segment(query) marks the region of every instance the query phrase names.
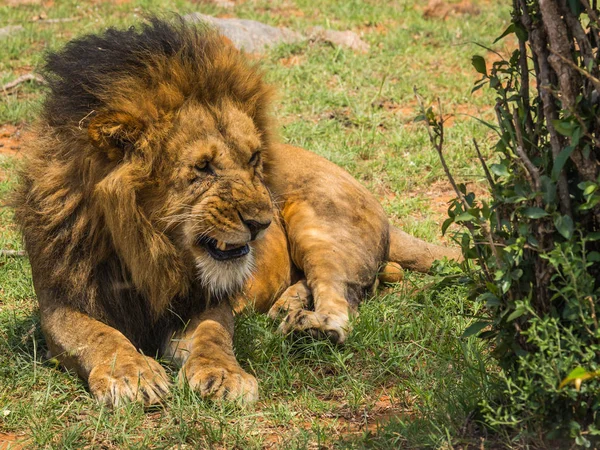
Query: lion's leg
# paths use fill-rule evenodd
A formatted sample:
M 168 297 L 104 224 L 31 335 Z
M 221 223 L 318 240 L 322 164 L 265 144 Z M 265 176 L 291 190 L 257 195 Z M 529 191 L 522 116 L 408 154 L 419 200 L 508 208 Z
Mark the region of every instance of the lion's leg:
M 236 359 L 233 350 L 233 333 L 234 325 L 232 309 L 227 301 L 222 301 L 217 306 L 212 307 L 190 322 L 186 328 L 175 335 L 169 344 L 167 351 L 172 357 L 174 362 L 181 366 L 179 381 L 188 383 L 190 387 L 205 397 L 215 400 L 241 400 L 245 402 L 250 402 L 258 400 L 258 385 L 255 377 L 249 374 L 242 369 Z
M 324 336 L 336 343 L 343 343 L 350 329 L 349 322 L 350 315 L 357 312 L 350 305 L 345 296 L 345 283 L 340 283 L 322 276 L 307 276 L 307 285 L 308 295 L 312 294 L 314 306 L 314 311 L 306 309 L 306 304 L 299 308 L 302 302 L 298 302 L 290 308 L 286 317 L 282 320 L 279 329 L 282 333 L 287 334 L 293 331 L 304 331 L 316 337 Z
M 99 401 L 115 407 L 129 400 L 141 401 L 147 404 L 159 403 L 169 389 L 168 377 L 161 365 L 152 358 L 140 354 L 129 340 L 119 331 L 82 313 L 66 307 L 57 307 L 50 309 L 42 309 L 41 314 L 43 331 L 51 353 L 66 367 L 76 371 L 89 385 L 90 391 Z
M 301 280 L 287 288 L 275 303 L 271 307 L 268 313 L 269 318 L 275 319 L 283 314 L 298 310 L 307 309 L 311 303 L 312 299 L 312 295 L 308 286 L 306 280 Z

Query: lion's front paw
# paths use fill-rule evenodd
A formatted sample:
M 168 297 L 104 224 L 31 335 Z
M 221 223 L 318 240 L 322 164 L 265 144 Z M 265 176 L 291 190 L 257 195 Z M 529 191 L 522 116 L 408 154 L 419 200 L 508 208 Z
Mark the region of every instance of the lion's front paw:
M 180 371 L 179 378 L 180 382 L 186 381 L 191 388 L 202 396 L 214 400 L 223 400 L 227 401 L 236 400 L 245 403 L 255 402 L 258 398 L 258 384 L 256 378 L 246 372 L 236 363 L 223 367 L 204 358 L 191 358 L 185 364 Z
M 340 344 L 344 342 L 350 329 L 348 315 L 344 313 L 332 314 L 324 314 L 306 310 L 296 310 L 290 312 L 283 320 L 279 327 L 279 331 L 284 334 L 288 334 L 295 331 L 307 332 L 314 337 L 320 337 L 325 336 L 334 343 Z
M 273 304 L 268 312 L 268 316 L 272 319 L 276 319 L 280 315 L 286 314 L 291 311 L 301 310 L 307 308 L 312 299 L 312 295 L 307 283 L 306 280 L 302 280 L 287 288 L 276 302 Z
M 169 391 L 170 384 L 164 368 L 154 359 L 139 354 L 133 357 L 129 357 L 125 360 L 119 360 L 109 363 L 101 364 L 93 368 L 88 378 L 88 382 L 90 390 L 97 400 L 110 406 L 116 407 L 128 401 L 139 401 L 147 405 L 159 403 Z

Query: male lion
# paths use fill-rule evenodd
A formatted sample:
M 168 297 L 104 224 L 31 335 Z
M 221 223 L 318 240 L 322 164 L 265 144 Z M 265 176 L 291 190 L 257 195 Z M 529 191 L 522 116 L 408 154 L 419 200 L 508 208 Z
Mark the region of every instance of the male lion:
M 44 71 L 50 87 L 15 197 L 17 220 L 23 232 L 40 306 L 42 326 L 50 351 L 64 366 L 76 370 L 99 400 L 115 406 L 128 399 L 156 404 L 170 387 L 165 371 L 150 355 L 163 354 L 181 366 L 179 378 L 208 398 L 255 400 L 258 396 L 257 380 L 239 366 L 232 349 L 233 319 L 231 303 L 244 307 L 241 291 L 260 309 L 267 311 L 282 292 L 270 313 L 287 312 L 281 331 L 304 330 L 342 342 L 348 329 L 348 315 L 374 283 L 379 267 L 389 259 L 409 268 L 427 270 L 434 258 L 455 253 L 417 240 L 389 226 L 383 210 L 368 191 L 338 167 L 309 152 L 275 142 L 268 113 L 271 90 L 263 81 L 260 72 L 214 32 L 182 23 L 152 19 L 139 29 L 115 30 L 76 39 L 59 52 L 48 54 Z

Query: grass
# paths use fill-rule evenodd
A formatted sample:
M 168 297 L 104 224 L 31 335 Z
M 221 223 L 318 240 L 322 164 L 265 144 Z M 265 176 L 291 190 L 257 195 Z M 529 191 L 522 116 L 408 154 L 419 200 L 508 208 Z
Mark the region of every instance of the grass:
M 439 278 L 408 274 L 404 284 L 389 288 L 363 304 L 347 344 L 342 347 L 304 337 L 284 339 L 275 332 L 276 324 L 255 313 L 237 318 L 236 346 L 241 363 L 260 380 L 260 402 L 250 407 L 212 404 L 185 390 L 175 389 L 163 408 L 145 410 L 137 404 L 110 411 L 96 404 L 81 381 L 47 361 L 27 259 L 0 256 L 0 432 L 22 437 L 30 448 L 407 448 L 500 445 L 479 428 L 475 411 L 478 401 L 488 395 L 494 367 L 480 342 L 460 336 L 476 314 L 461 285 L 421 289 Z M 472 0 L 479 13 L 428 19 L 413 1 L 307 0 L 246 1 L 227 11 L 207 2 L 173 1 L 167 6 L 157 1 L 83 2 L 68 1 L 0 6 L 0 26 L 22 25 L 24 30 L 0 41 L 0 85 L 38 67 L 45 50 L 57 47 L 79 34 L 135 23 L 144 13 L 169 11 L 231 14 L 305 32 L 314 26 L 359 32 L 372 48 L 366 55 L 322 43 L 282 44 L 259 58 L 270 81 L 278 87 L 277 115 L 282 139 L 312 150 L 341 165 L 368 186 L 382 202 L 393 221 L 415 235 L 433 241 L 439 240 L 443 206 L 435 204 L 450 191 L 437 156 L 429 145 L 425 129 L 413 120 L 418 114 L 413 85 L 430 104 L 439 96 L 448 115 L 446 158 L 460 181 L 479 185 L 483 179 L 470 143 L 475 136 L 489 156 L 490 130 L 470 116 L 492 121 L 493 97 L 486 91 L 469 94 L 477 75 L 470 65 L 471 54 L 489 54 L 472 43 L 490 45 L 509 23 L 509 6 L 483 0 Z M 24 128 L 34 120 L 44 90 L 36 84 L 22 84 L 12 95 L 0 94 L 0 125 L 11 124 Z M 0 249 L 22 248 L 8 208 L 0 206 Z M 5 198 L 13 183 L 17 159 L 0 154 L 0 198 Z M 53 23 L 31 20 L 44 15 L 50 18 L 69 18 L 73 21 Z M 505 52 L 501 42 L 493 47 Z

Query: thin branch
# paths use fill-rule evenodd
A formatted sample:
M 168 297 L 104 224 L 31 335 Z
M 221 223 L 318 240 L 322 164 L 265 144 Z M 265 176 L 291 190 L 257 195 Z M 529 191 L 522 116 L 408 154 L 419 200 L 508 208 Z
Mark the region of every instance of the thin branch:
M 459 189 L 450 171 L 443 154 L 444 132 L 443 119 L 443 115 L 440 98 L 438 98 L 439 125 L 437 133 L 433 130 L 427 117 L 425 117 L 425 121 L 430 140 L 437 152 L 446 175 L 454 190 L 457 196 L 463 205 L 465 211 L 471 208 L 463 194 Z M 488 241 L 492 252 L 496 260 L 497 267 L 501 265 L 500 259 L 490 231 L 487 223 L 480 219 L 479 224 L 481 232 Z M 479 246 L 474 246 L 477 250 L 479 262 L 485 273 L 490 276 L 490 272 Z M 418 94 L 416 86 L 414 86 L 413 90 L 421 111 L 426 116 L 426 112 L 421 98 Z M 465 221 L 465 225 L 469 231 L 474 241 L 476 240 L 476 236 L 473 224 Z
M 10 82 L 3 85 L 1 88 L 5 93 L 5 94 L 9 94 L 11 90 L 12 90 L 22 83 L 29 81 L 34 81 L 40 84 L 46 84 L 46 81 L 40 76 L 36 74 L 32 73 L 29 73 L 22 75 Z
M 47 24 L 62 23 L 71 22 L 79 20 L 79 18 L 78 17 L 58 18 L 52 18 L 48 19 L 40 18 L 39 17 L 31 20 L 31 22 L 34 22 L 42 24 Z
M 26 256 L 26 252 L 23 250 L 6 250 L 2 249 L 1 251 L 0 249 L 0 256 L 13 257 L 22 257 Z
M 475 138 L 473 138 L 473 143 L 477 153 L 478 157 L 483 168 L 487 179 L 489 183 L 492 188 L 495 188 L 495 183 L 493 179 L 485 161 L 483 158 L 481 153 L 477 142 Z
M 466 209 L 470 208 L 461 191 L 459 190 L 443 156 L 444 133 L 443 120 L 443 116 L 441 108 L 441 103 L 438 97 L 438 105 L 440 117 L 440 122 L 441 126 L 439 128 L 438 138 L 437 140 L 427 117 L 425 121 L 430 140 L 437 152 L 446 175 L 459 199 L 460 199 Z M 416 86 L 414 86 L 413 90 L 421 110 L 425 115 L 425 109 L 422 100 L 418 94 Z
M 595 77 L 585 70 L 580 67 L 569 59 L 555 52 L 553 49 L 549 48 L 550 52 L 552 53 L 564 62 L 570 66 L 592 82 L 597 91 L 600 92 L 600 79 Z
M 585 67 L 592 67 L 594 60 L 593 50 L 587 35 L 578 18 L 572 13 L 571 8 L 564 4 L 562 10 L 564 19 L 565 19 L 570 30 L 573 34 L 574 38 L 577 43 Z
M 532 162 L 529 158 L 524 149 L 524 141 L 517 111 L 517 109 L 513 109 L 513 117 L 516 135 L 517 137 L 517 146 L 514 148 L 517 154 L 523 162 L 529 173 L 532 180 L 533 187 L 536 192 L 541 191 L 541 183 L 540 174 L 538 169 Z

